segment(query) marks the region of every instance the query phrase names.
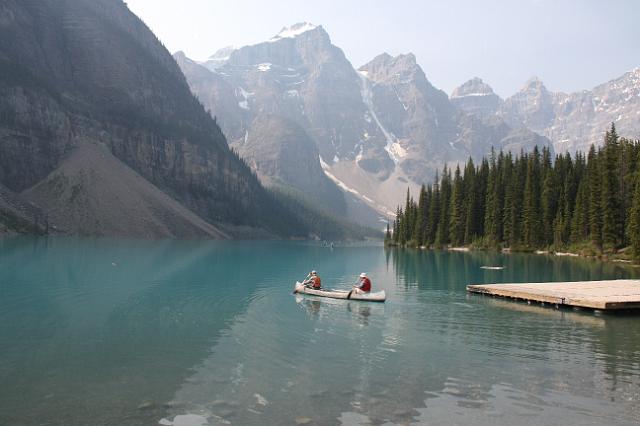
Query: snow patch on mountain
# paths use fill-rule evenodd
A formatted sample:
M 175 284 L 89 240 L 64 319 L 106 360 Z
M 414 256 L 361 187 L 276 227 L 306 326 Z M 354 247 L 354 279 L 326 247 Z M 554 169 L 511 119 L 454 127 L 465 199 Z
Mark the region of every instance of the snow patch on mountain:
M 326 176 L 330 179 L 338 186 L 345 191 L 351 193 L 360 197 L 365 198 L 358 191 L 348 186 L 329 171 L 330 169 L 329 165 L 322 159 L 322 156 L 319 156 L 320 163 L 323 170 Z
M 308 31 L 318 28 L 318 26 L 307 22 L 302 22 L 289 27 L 285 27 L 275 36 L 267 41 L 271 42 L 275 42 L 287 38 L 294 38 Z
M 272 66 L 272 63 L 268 63 L 268 62 L 266 63 L 261 63 L 257 65 L 257 67 L 258 71 L 262 72 L 266 72 L 270 70 Z
M 245 110 L 250 110 L 248 102 L 249 98 L 253 96 L 254 94 L 250 92 L 247 92 L 244 88 L 240 87 L 236 90 L 236 95 L 241 97 L 242 100 L 238 102 L 239 107 Z
M 394 157 L 399 158 L 405 158 L 407 155 L 407 151 L 398 142 L 394 142 L 389 149 L 392 151 Z
M 466 93 L 468 94 L 456 95 L 452 95 L 451 97 L 452 99 L 455 98 L 470 97 L 474 97 L 487 96 L 491 95 L 491 93 Z

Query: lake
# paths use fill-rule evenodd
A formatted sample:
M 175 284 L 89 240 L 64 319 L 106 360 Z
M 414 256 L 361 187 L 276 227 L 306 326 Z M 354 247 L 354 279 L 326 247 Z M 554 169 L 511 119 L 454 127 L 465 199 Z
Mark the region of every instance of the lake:
M 637 277 L 639 273 L 619 265 L 581 259 L 522 254 L 423 252 L 408 250 L 386 250 L 380 246 L 337 246 L 332 249 L 305 242 L 124 241 L 69 238 L 17 238 L 0 240 L 0 425 L 173 425 L 177 426 L 298 424 L 387 425 L 487 425 L 590 424 L 627 425 L 640 423 L 640 314 L 609 314 L 548 308 L 465 293 L 465 285 L 472 283 L 582 280 Z M 374 290 L 386 289 L 386 304 L 321 299 L 291 295 L 293 282 L 317 268 L 326 287 L 349 287 L 363 270 L 372 278 Z M 507 267 L 502 271 L 480 269 L 486 265 Z

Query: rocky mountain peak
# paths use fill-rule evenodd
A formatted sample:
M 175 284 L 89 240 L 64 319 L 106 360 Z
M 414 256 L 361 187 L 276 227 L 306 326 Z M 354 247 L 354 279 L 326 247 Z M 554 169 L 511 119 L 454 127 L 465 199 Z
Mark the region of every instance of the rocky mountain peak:
M 617 79 L 613 80 L 609 83 L 616 87 L 613 88 L 624 86 L 629 90 L 636 89 L 640 89 L 640 67 L 637 67 L 627 72 Z
M 228 59 L 229 56 L 236 48 L 232 45 L 221 48 L 221 49 L 218 50 L 212 55 L 208 58 L 211 59 Z
M 501 109 L 501 114 L 511 127 L 527 127 L 534 131 L 541 133 L 552 123 L 554 116 L 554 99 L 553 94 L 549 92 L 543 83 L 539 78 L 534 76 L 527 81 L 521 90 L 512 96 L 506 99 Z
M 283 28 L 277 35 L 270 39 L 253 45 L 244 46 L 230 52 L 229 56 L 224 65 L 245 67 L 250 66 L 261 66 L 262 71 L 268 71 L 272 65 L 287 68 L 297 69 L 302 66 L 313 69 L 321 62 L 336 60 L 347 61 L 342 51 L 332 44 L 329 36 L 322 26 L 317 26 L 306 22 Z
M 539 77 L 534 76 L 527 80 L 520 92 L 548 92 L 547 88 Z
M 491 86 L 486 83 L 479 77 L 474 77 L 463 84 L 454 90 L 451 95 L 451 99 L 456 98 L 470 96 L 482 96 L 495 95 L 495 94 Z
M 305 33 L 312 31 L 324 32 L 322 26 L 317 25 L 307 22 L 301 22 L 288 27 L 283 27 L 281 31 L 275 36 L 268 41 L 271 42 L 275 42 L 284 39 L 291 38 L 295 38 Z
M 177 59 L 184 60 L 190 59 L 186 56 L 185 52 L 180 50 L 181 51 L 176 51 L 173 55 L 174 59 L 179 60 Z
M 389 81 L 407 82 L 411 80 L 415 79 L 416 75 L 426 79 L 422 70 L 417 63 L 415 55 L 412 53 L 398 55 L 394 57 L 385 52 L 377 56 L 366 64 L 360 67 L 358 71 L 374 82 Z
M 218 50 L 205 61 L 201 64 L 210 70 L 214 71 L 224 65 L 229 59 L 231 55 L 236 49 L 234 46 L 228 46 Z
M 460 110 L 465 112 L 482 118 L 486 118 L 495 114 L 498 110 L 503 101 L 500 97 L 495 94 L 492 88 L 479 77 L 474 77 L 455 89 L 450 96 L 451 102 Z

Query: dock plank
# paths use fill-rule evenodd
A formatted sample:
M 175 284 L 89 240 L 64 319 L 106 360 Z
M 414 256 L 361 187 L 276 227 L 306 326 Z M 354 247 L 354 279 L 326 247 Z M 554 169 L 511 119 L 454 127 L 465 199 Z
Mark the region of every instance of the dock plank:
M 640 309 L 640 280 L 608 280 L 604 281 L 592 281 L 504 284 L 467 285 L 467 292 L 552 304 L 604 310 L 627 309 Z

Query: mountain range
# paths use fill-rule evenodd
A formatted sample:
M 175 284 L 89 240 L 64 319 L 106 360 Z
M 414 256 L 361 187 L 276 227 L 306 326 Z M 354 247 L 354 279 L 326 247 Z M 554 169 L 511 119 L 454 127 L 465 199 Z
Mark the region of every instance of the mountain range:
M 540 80 L 535 77 L 529 80 L 519 92 L 504 100 L 497 96 L 490 87 L 479 78 L 473 78 L 452 92 L 451 101 L 460 109 L 470 114 L 485 118 L 500 117 L 512 127 L 525 127 L 552 140 L 555 151 L 559 153 L 566 152 L 587 151 L 591 145 L 601 145 L 605 131 L 614 123 L 620 133 L 636 139 L 640 133 L 640 68 L 636 68 L 620 77 L 589 90 L 568 94 L 560 92 L 550 92 Z
M 322 27 L 305 22 L 284 28 L 271 39 L 251 46 L 222 48 L 204 62 L 193 61 L 179 51 L 173 58 L 151 31 L 119 0 L 62 0 L 55 2 L 6 0 L 0 7 L 0 235 L 17 232 L 154 238 L 177 237 L 233 238 L 244 237 L 292 238 L 360 236 L 370 233 L 346 221 L 381 228 L 408 191 L 432 180 L 443 167 L 488 155 L 494 150 L 527 151 L 538 145 L 560 152 L 582 149 L 598 141 L 610 122 L 615 122 L 620 132 L 633 138 L 639 131 L 640 70 L 636 69 L 592 90 L 574 94 L 552 93 L 537 79 L 530 80 L 520 92 L 503 100 L 480 78 L 474 78 L 448 95 L 433 85 L 412 54 L 393 56 L 383 53 L 356 70 Z
M 622 134 L 634 137 L 640 132 L 640 73 L 638 69 L 592 90 L 574 94 L 552 93 L 537 79 L 532 79 L 517 93 L 506 99 L 501 98 L 479 78 L 473 78 L 448 95 L 430 82 L 412 53 L 394 56 L 384 53 L 355 70 L 340 48 L 334 45 L 323 27 L 304 22 L 284 28 L 274 37 L 261 43 L 239 48 L 225 47 L 203 62 L 192 61 L 181 52 L 174 54 L 193 92 L 218 121 L 232 146 L 246 159 L 266 185 L 276 181 L 325 200 L 326 176 L 349 197 L 359 199 L 378 212 L 389 214 L 403 201 L 408 187 L 415 191 L 419 185 L 432 180 L 445 164 L 451 167 L 470 158 L 478 159 L 496 150 L 518 152 L 544 146 L 557 153 L 587 149 L 590 144 L 599 144 L 611 122 L 616 122 Z M 288 135 L 297 135 L 298 144 L 296 154 L 277 148 L 281 139 L 273 136 L 273 127 Z M 298 167 L 301 162 L 308 168 L 307 176 L 301 177 Z M 287 177 L 286 170 L 297 170 Z
M 501 118 L 486 119 L 468 114 L 456 107 L 445 93 L 432 85 L 412 54 L 393 56 L 382 54 L 358 69 L 354 68 L 339 47 L 335 46 L 322 26 L 301 23 L 284 29 L 271 39 L 261 43 L 236 49 L 224 48 L 205 62 L 197 63 L 179 52 L 174 55 L 193 91 L 221 126 L 230 143 L 252 166 L 265 184 L 274 179 L 317 197 L 321 182 L 326 175 L 349 197 L 355 197 L 378 212 L 390 214 L 404 197 L 408 186 L 415 189 L 424 182 L 430 181 L 442 166 L 489 153 L 492 147 L 517 150 L 550 144 L 547 139 L 529 130 L 511 127 Z M 255 148 L 279 143 L 278 139 L 264 133 L 265 122 L 277 120 L 279 129 L 286 126 L 301 137 L 299 154 L 306 146 L 305 163 L 311 176 L 303 184 L 299 174 L 283 180 L 283 170 L 295 168 L 301 157 L 286 159 L 283 151 L 268 149 L 277 157 L 280 170 L 264 167 L 264 154 Z

